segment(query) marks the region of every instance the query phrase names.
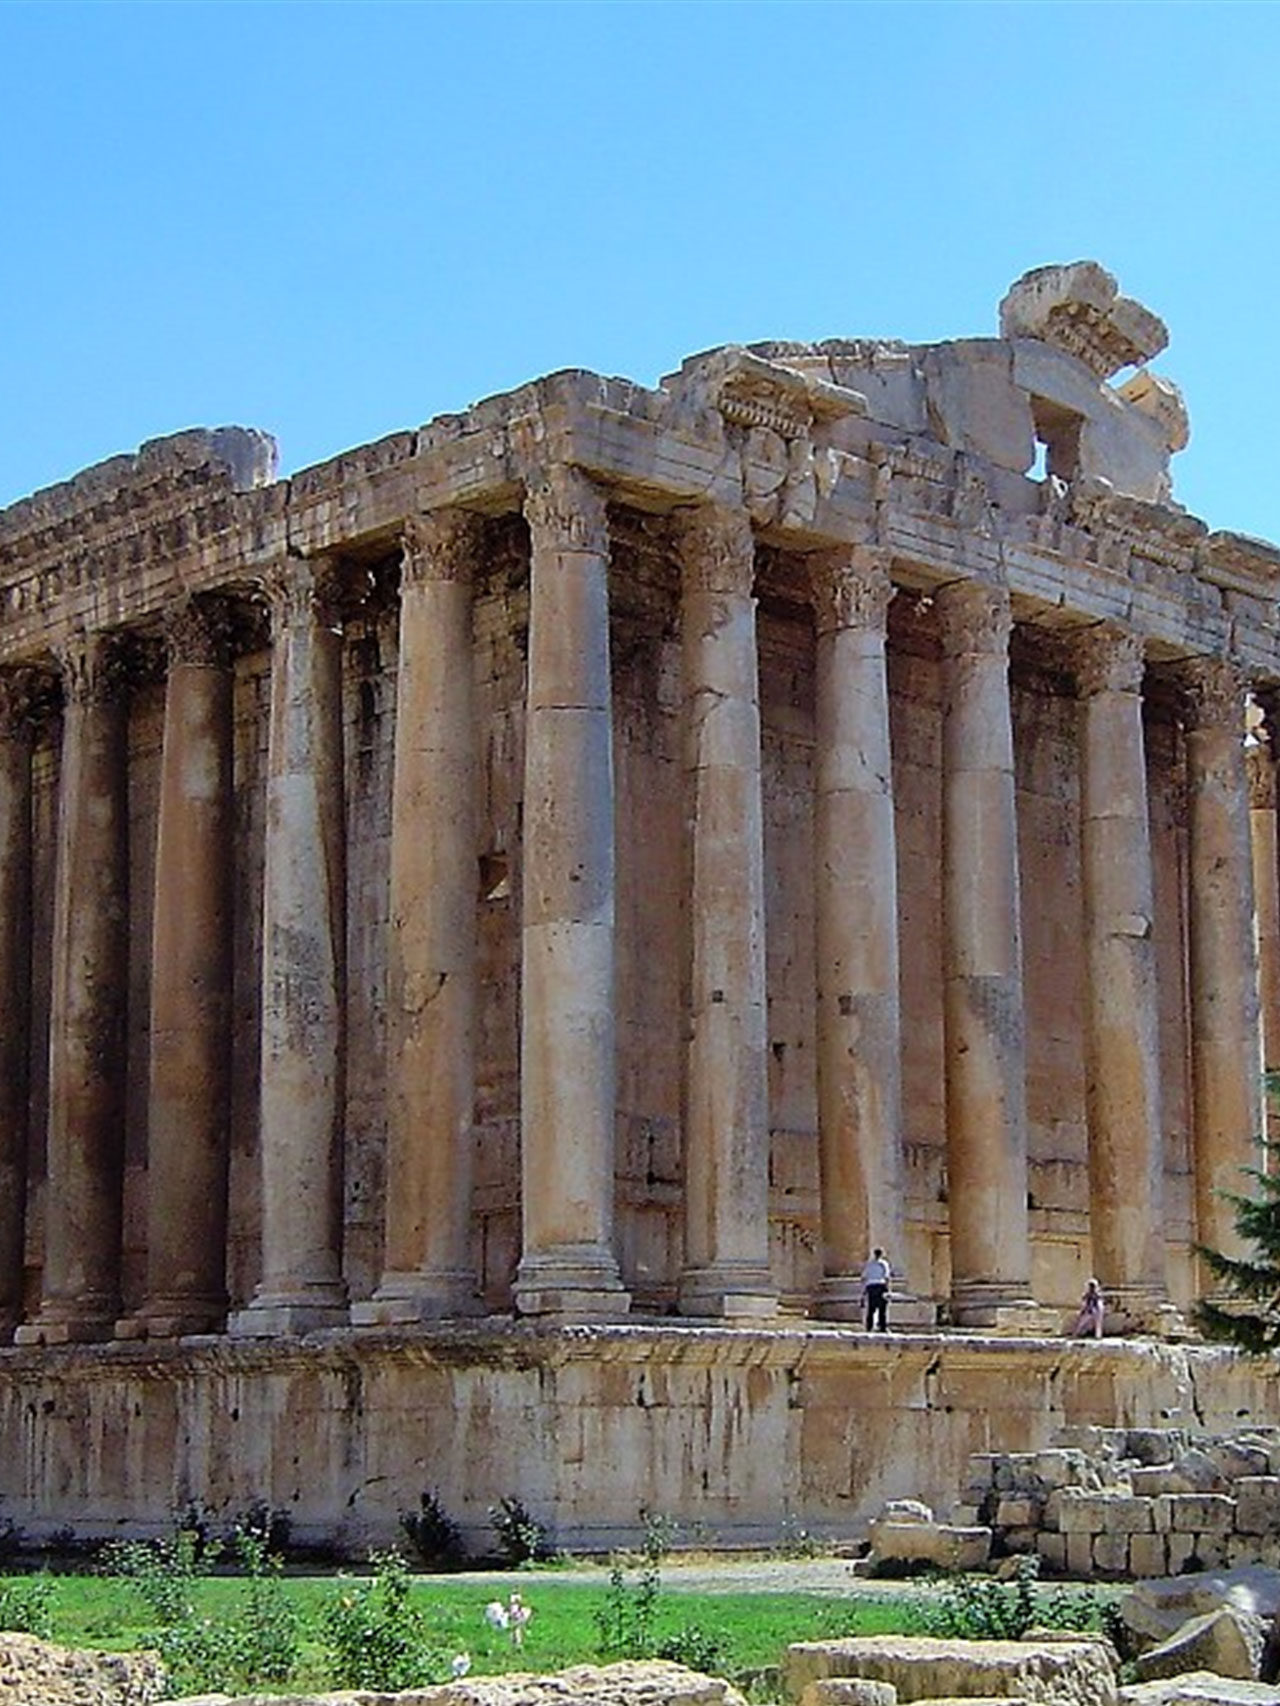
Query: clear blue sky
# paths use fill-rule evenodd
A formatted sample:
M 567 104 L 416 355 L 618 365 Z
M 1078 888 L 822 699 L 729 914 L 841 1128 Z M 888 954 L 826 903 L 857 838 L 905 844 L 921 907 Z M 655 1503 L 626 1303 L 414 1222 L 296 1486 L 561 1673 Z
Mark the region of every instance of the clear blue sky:
M 1156 365 L 1185 389 L 1193 443 L 1174 463 L 1179 499 L 1211 523 L 1280 538 L 1280 356 L 1278 352 L 1280 7 L 1227 4 L 360 4 L 26 4 L 0 0 L 0 505 L 145 439 L 191 425 L 252 424 L 277 434 L 285 472 L 566 365 L 653 381 L 699 347 L 758 338 L 880 335 L 919 340 L 991 333 L 1005 286 L 1030 265 L 1094 256 L 1171 325 L 1172 344 Z

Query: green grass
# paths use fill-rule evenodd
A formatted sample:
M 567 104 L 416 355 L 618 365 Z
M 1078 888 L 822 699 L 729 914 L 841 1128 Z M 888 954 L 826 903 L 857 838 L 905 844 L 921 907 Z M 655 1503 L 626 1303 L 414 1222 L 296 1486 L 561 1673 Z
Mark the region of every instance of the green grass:
M 534 1610 L 523 1647 L 515 1648 L 505 1633 L 491 1629 L 484 1618 L 485 1604 L 510 1592 L 489 1582 L 414 1582 L 412 1601 L 427 1613 L 435 1643 L 448 1652 L 469 1652 L 473 1674 L 553 1670 L 574 1664 L 599 1662 L 596 1615 L 608 1598 L 607 1586 L 577 1582 L 558 1574 L 520 1573 L 508 1578 Z M 663 1588 L 654 1620 L 654 1636 L 660 1642 L 690 1624 L 717 1640 L 724 1654 L 723 1668 L 734 1674 L 778 1665 L 788 1642 L 843 1634 L 888 1632 L 906 1627 L 909 1596 L 879 1599 L 863 1593 L 846 1601 L 818 1595 L 755 1593 L 718 1594 Z M 123 1579 L 89 1575 L 50 1577 L 54 1639 L 66 1645 L 122 1650 L 154 1646 L 157 1629 L 134 1585 Z M 302 1666 L 292 1687 L 327 1682 L 325 1654 L 318 1632 L 324 1608 L 343 1590 L 343 1578 L 288 1576 L 287 1591 L 308 1630 Z M 235 1618 L 249 1590 L 244 1579 L 214 1576 L 193 1582 L 191 1596 L 197 1616 L 221 1621 Z

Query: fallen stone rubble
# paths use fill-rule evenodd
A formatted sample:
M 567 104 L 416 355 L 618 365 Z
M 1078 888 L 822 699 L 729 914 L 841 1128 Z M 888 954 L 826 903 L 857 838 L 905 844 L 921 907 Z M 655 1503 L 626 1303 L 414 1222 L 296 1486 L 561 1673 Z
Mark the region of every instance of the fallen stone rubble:
M 26 1633 L 0 1632 L 0 1700 L 7 1706 L 150 1706 L 162 1696 L 163 1670 L 158 1655 L 151 1653 L 112 1653 L 76 1650 L 50 1644 Z
M 979 1570 L 990 1558 L 1035 1555 L 1046 1573 L 1086 1579 L 1150 1579 L 1259 1563 L 1280 1568 L 1280 1429 L 1266 1428 L 1207 1440 L 1182 1429 L 1088 1428 L 1064 1429 L 1055 1447 L 1036 1451 L 975 1454 L 970 1460 L 970 1481 L 948 1522 L 937 1522 L 928 1507 L 911 1500 L 894 1500 L 871 1526 L 872 1562 Z

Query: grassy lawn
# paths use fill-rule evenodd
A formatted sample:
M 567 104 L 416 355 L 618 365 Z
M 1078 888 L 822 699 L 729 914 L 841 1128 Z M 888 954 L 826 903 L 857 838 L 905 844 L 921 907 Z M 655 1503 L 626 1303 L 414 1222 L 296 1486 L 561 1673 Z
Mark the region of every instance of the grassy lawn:
M 643 1604 L 633 1571 L 621 1596 L 599 1581 L 575 1580 L 570 1572 L 535 1572 L 506 1575 L 501 1584 L 457 1578 L 409 1581 L 407 1609 L 422 1614 L 414 1635 L 434 1653 L 441 1681 L 454 1655 L 467 1653 L 473 1676 L 517 1670 L 548 1671 L 630 1655 L 602 1644 L 601 1619 L 613 1610 L 613 1630 L 635 1637 Z M 707 1592 L 664 1586 L 653 1599 L 640 1650 L 657 1653 L 673 1638 L 686 1646 L 670 1655 L 736 1679 L 778 1665 L 789 1642 L 826 1637 L 919 1630 L 919 1609 L 940 1594 L 936 1586 L 876 1595 L 873 1584 L 845 1597 L 793 1592 Z M 49 1634 L 69 1646 L 135 1649 L 161 1646 L 164 1631 L 136 1582 L 116 1577 L 86 1574 L 43 1577 Z M 324 1629 L 325 1613 L 341 1597 L 361 1607 L 370 1577 L 289 1575 L 270 1585 L 269 1593 L 296 1611 L 301 1639 L 289 1683 L 276 1685 L 278 1692 L 341 1687 Z M 243 1577 L 213 1574 L 182 1584 L 193 1615 L 187 1622 L 227 1630 L 250 1621 L 253 1584 Z M 533 1611 L 522 1647 L 486 1620 L 485 1606 L 496 1599 L 506 1600 L 514 1588 Z M 199 1673 L 205 1686 L 237 1691 L 245 1682 L 219 1676 L 216 1667 Z M 31 1576 L 0 1578 L 0 1617 L 7 1587 L 32 1583 Z M 272 1685 L 260 1681 L 258 1691 L 271 1691 Z

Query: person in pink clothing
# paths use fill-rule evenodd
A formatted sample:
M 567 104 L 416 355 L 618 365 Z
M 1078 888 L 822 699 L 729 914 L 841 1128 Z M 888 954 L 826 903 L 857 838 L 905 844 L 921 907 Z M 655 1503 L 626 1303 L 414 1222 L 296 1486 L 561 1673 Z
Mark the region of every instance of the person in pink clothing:
M 1096 1278 L 1090 1276 L 1081 1299 L 1080 1309 L 1072 1328 L 1073 1336 L 1092 1336 L 1099 1339 L 1102 1335 L 1105 1312 L 1105 1301 Z

